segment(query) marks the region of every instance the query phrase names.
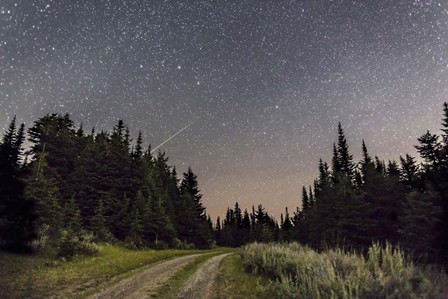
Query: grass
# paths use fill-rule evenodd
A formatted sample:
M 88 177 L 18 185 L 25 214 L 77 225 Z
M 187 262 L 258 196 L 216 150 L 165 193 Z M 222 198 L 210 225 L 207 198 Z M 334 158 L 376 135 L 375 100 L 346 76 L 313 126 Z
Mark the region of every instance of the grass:
M 273 298 L 269 291 L 270 289 L 270 283 L 268 279 L 245 272 L 242 266 L 240 254 L 232 254 L 232 255 L 225 257 L 221 263 L 218 279 L 219 283 L 217 291 L 217 298 L 228 299 L 246 298 L 253 299 Z
M 283 298 L 444 298 L 447 293 L 448 278 L 443 273 L 418 267 L 407 261 L 401 250 L 392 248 L 388 245 L 384 248 L 377 245 L 371 247 L 366 257 L 354 253 L 344 252 L 340 250 L 331 250 L 319 253 L 297 243 L 287 244 L 259 244 L 255 243 L 244 247 L 241 254 L 243 267 L 251 273 L 260 275 L 276 282 L 270 297 Z
M 197 253 L 215 252 L 220 249 L 208 250 L 145 250 L 137 251 L 118 246 L 112 246 L 100 245 L 100 250 L 98 255 L 90 257 L 78 257 L 66 262 L 38 256 L 29 256 L 0 252 L 0 293 L 0 297 L 15 298 L 71 297 L 80 297 L 93 293 L 97 290 L 144 270 L 148 266 L 157 262 L 180 256 Z

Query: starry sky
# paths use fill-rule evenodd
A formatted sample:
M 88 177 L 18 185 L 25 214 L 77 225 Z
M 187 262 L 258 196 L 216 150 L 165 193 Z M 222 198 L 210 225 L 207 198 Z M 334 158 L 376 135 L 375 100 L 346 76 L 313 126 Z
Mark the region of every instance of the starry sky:
M 146 143 L 155 147 L 189 124 L 186 129 L 161 147 L 181 173 L 190 165 L 198 176 L 205 203 L 213 218 L 238 201 L 243 208 L 261 203 L 277 218 L 287 205 L 292 212 L 299 203 L 302 185 L 310 185 L 316 176 L 319 157 L 329 161 L 338 121 L 343 124 L 355 158 L 359 159 L 361 140 L 365 139 L 371 153 L 385 159 L 398 159 L 400 154 L 415 153 L 416 138 L 428 130 L 439 132 L 442 114 L 442 103 L 448 100 L 448 0 L 365 0 L 361 1 L 333 0 L 193 1 L 93 0 L 0 0 L 0 128 L 5 128 L 14 115 L 28 126 L 37 118 L 51 112 L 70 113 L 76 124 L 83 123 L 84 127 L 109 130 L 121 118 L 129 126 L 134 137 L 141 128 Z

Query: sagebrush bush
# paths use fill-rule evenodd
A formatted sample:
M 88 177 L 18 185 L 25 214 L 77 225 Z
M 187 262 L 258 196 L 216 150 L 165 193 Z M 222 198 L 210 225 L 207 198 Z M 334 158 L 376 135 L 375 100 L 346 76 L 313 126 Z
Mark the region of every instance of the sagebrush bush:
M 373 244 L 366 257 L 361 255 L 340 250 L 331 250 L 319 253 L 297 243 L 287 244 L 262 244 L 254 243 L 244 247 L 241 252 L 243 267 L 253 273 L 266 276 L 276 282 L 275 297 L 282 298 L 443 298 L 443 284 L 437 281 L 448 282 L 446 276 L 441 277 L 442 273 L 437 273 L 438 280 L 434 280 L 430 278 L 432 274 L 406 261 L 402 251 L 387 245 L 383 247 Z
M 98 253 L 99 249 L 98 245 L 94 242 L 94 238 L 93 234 L 89 233 L 76 233 L 68 231 L 64 231 L 60 240 L 58 248 L 58 255 L 63 258 L 67 258 L 69 259 L 77 255 L 87 256 L 90 255 L 94 255 Z

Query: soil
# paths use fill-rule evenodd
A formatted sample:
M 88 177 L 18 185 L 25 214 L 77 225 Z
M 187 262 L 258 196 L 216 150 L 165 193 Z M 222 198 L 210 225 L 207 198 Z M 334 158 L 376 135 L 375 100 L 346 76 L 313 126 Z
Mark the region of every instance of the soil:
M 163 262 L 161 262 L 149 268 L 141 273 L 124 280 L 96 294 L 88 297 L 98 299 L 121 298 L 131 299 L 150 298 L 155 296 L 158 289 L 170 280 L 180 271 L 192 263 L 196 258 L 206 254 L 195 254 L 176 258 Z M 208 299 L 216 298 L 215 292 L 216 288 L 219 268 L 220 263 L 224 257 L 230 254 L 222 254 L 213 257 L 206 261 L 186 282 L 184 286 L 179 293 L 177 298 L 188 299 Z
M 159 263 L 146 270 L 141 273 L 124 280 L 101 292 L 89 297 L 90 298 L 106 299 L 111 298 L 126 298 L 130 299 L 145 298 L 149 298 L 155 295 L 157 289 L 163 285 L 185 267 L 191 263 L 199 256 L 204 254 L 195 254 L 173 259 Z
M 178 298 L 187 299 L 211 299 L 216 298 L 216 288 L 219 269 L 219 266 L 223 258 L 231 254 L 224 254 L 213 257 L 204 263 L 196 272 L 193 276 L 188 279 L 185 285 L 178 295 Z

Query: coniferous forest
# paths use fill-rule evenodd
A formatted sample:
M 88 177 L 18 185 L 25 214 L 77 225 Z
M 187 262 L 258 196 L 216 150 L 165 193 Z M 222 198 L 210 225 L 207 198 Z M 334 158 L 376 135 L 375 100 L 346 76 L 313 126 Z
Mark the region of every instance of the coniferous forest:
M 17 125 L 15 117 L 4 134 L 0 148 L 0 195 L 0 240 L 2 247 L 18 251 L 40 250 L 46 247 L 70 248 L 80 242 L 103 242 L 122 241 L 135 247 L 146 246 L 157 248 L 175 247 L 180 248 L 209 248 L 213 241 L 212 221 L 207 217 L 201 198 L 196 175 L 189 168 L 179 181 L 175 168 L 168 165 L 168 158 L 160 150 L 154 157 L 151 153 L 151 148 L 143 148 L 142 134 L 133 142 L 127 126 L 120 119 L 110 132 L 93 132 L 85 133 L 82 127 L 76 128 L 68 115 L 48 114 L 35 121 L 27 131 L 23 124 Z M 29 151 L 23 148 L 26 137 L 30 143 Z
M 361 143 L 362 161 L 354 162 L 342 125 L 338 126 L 337 138 L 330 163 L 320 160 L 318 166 L 319 174 L 313 186 L 303 187 L 301 208 L 291 213 L 286 209 L 279 222 L 260 205 L 244 212 L 237 202 L 234 207 L 227 209 L 224 219 L 218 218 L 214 226 L 205 209 L 196 176 L 190 168 L 179 180 L 175 168 L 169 165 L 167 156 L 162 151 L 153 156 L 150 148 L 144 148 L 141 131 L 134 142 L 127 127 L 120 119 L 110 132 L 85 132 L 82 126 L 76 128 L 69 115 L 49 114 L 38 119 L 28 130 L 14 118 L 4 134 L 0 146 L 0 243 L 2 247 L 16 251 L 38 251 L 47 248 L 67 248 L 78 242 L 123 242 L 135 247 L 168 248 L 208 248 L 213 245 L 236 247 L 250 242 L 297 241 L 319 250 L 336 247 L 365 251 L 373 242 L 383 244 L 387 242 L 401 247 L 421 262 L 446 262 L 448 251 L 448 103 L 443 104 L 441 135 L 426 133 L 418 138 L 416 148 L 422 160 L 407 154 L 396 161 L 384 161 L 370 153 L 366 141 Z M 23 148 L 26 138 L 31 143 L 28 149 Z
M 351 152 L 341 123 L 338 127 L 337 143 L 333 145 L 333 154 L 330 163 L 320 160 L 318 165 L 319 175 L 312 186 L 302 188 L 302 207 L 291 214 L 287 208 L 278 223 L 267 213 L 261 205 L 250 213 L 241 210 L 237 202 L 233 209 L 228 209 L 224 220 L 217 219 L 215 234 L 218 245 L 236 246 L 255 241 L 298 241 L 319 250 L 337 247 L 365 251 L 373 243 L 385 244 L 387 242 L 400 247 L 421 262 L 439 263 L 446 262 L 448 254 L 448 104 L 444 102 L 441 135 L 427 132 L 418 138 L 416 147 L 421 159 L 409 155 L 401 156 L 398 161 L 385 161 L 369 152 L 365 141 L 361 141 L 362 160 L 356 163 Z

